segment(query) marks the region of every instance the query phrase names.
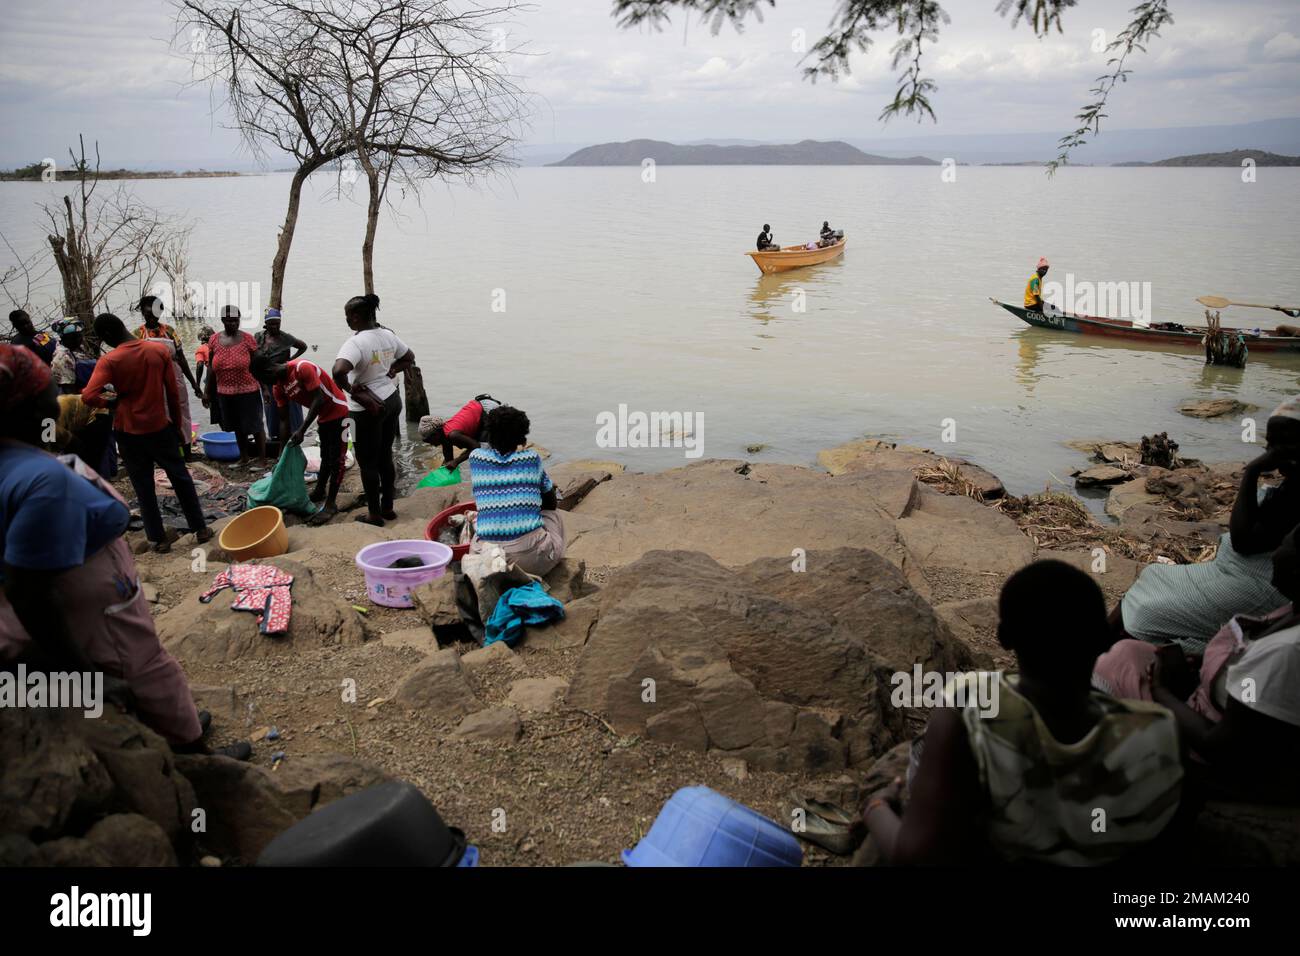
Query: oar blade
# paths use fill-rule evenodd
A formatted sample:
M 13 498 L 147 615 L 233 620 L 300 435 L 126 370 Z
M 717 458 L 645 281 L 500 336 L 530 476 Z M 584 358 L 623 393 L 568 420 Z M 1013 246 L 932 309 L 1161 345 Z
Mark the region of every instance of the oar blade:
M 1198 298 L 1196 301 L 1210 308 L 1217 309 L 1227 308 L 1233 303 L 1225 297 L 1207 295 Z

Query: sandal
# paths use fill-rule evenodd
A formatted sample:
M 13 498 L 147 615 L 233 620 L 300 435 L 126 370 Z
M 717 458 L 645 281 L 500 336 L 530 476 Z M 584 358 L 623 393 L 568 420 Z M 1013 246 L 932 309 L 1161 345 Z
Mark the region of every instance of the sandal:
M 337 507 L 326 507 L 321 509 L 307 519 L 307 524 L 311 526 L 321 526 L 328 523 L 338 512 Z

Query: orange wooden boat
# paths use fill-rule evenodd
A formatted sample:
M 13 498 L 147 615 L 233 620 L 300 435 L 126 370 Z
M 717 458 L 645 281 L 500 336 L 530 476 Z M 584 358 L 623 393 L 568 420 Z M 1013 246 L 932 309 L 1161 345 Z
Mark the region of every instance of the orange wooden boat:
M 839 257 L 843 253 L 847 238 L 841 238 L 832 245 L 810 249 L 803 245 L 795 245 L 784 247 L 779 250 L 751 251 L 745 254 L 750 256 L 763 274 L 771 274 L 823 263 Z

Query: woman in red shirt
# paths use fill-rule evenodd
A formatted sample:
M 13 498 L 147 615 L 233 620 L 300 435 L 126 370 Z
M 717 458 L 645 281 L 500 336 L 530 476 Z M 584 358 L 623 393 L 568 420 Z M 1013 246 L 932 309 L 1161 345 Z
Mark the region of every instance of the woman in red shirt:
M 240 330 L 240 310 L 234 306 L 225 306 L 222 311 L 223 332 L 215 335 L 208 341 L 211 372 L 204 401 L 205 408 L 214 402 L 219 403 L 223 426 L 235 433 L 240 451 L 240 465 L 247 465 L 253 451 L 267 466 L 266 439 L 260 386 L 250 371 L 252 358 L 258 352 L 254 336 Z
M 342 432 L 349 413 L 346 396 L 328 373 L 310 360 L 296 359 L 277 364 L 264 351 L 252 359 L 252 373 L 259 382 L 269 387 L 278 410 L 279 436 L 282 447 L 300 444 L 313 421 L 317 423 L 320 446 L 320 467 L 311 500 L 325 505 L 307 521 L 314 525 L 324 524 L 337 514 L 336 500 L 345 466 L 346 446 Z M 290 418 L 286 413 L 290 399 L 308 410 L 303 423 L 290 435 Z

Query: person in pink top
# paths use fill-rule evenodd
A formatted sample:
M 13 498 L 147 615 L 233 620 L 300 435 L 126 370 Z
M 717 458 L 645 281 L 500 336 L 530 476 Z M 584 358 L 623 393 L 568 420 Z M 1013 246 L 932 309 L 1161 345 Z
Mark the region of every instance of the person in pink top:
M 240 451 L 240 465 L 247 465 L 254 452 L 267 465 L 265 429 L 260 385 L 251 373 L 251 361 L 258 350 L 254 336 L 240 329 L 240 310 L 234 306 L 225 306 L 222 311 L 223 332 L 214 335 L 208 342 L 210 369 L 204 401 L 205 408 L 214 402 L 220 404 L 220 415 L 223 426 L 235 433 Z

